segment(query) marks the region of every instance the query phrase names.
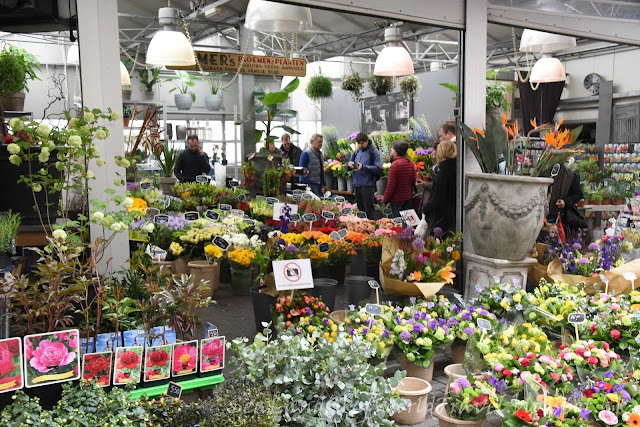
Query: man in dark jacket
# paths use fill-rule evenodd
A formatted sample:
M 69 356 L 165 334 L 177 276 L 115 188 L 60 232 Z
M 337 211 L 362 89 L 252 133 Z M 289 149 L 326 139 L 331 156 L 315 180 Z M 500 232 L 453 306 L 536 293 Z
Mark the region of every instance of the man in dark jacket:
M 380 154 L 368 137 L 366 133 L 358 133 L 355 138 L 358 148 L 347 165 L 349 169 L 353 170 L 353 183 L 358 209 L 367 213 L 367 218 L 375 220 L 375 199 L 374 195 L 376 188 L 377 174 L 382 168 Z
M 182 151 L 179 156 L 174 169 L 174 173 L 177 179 L 181 182 L 194 182 L 197 175 L 206 174 L 211 170 L 209 159 L 207 155 L 199 144 L 198 137 L 195 135 L 189 135 L 187 139 L 188 145 L 188 149 Z
M 299 164 L 300 158 L 302 151 L 299 147 L 291 143 L 290 134 L 284 133 L 281 138 L 282 143 L 280 149 L 284 156 L 289 159 L 289 163 L 294 166 L 296 166 Z

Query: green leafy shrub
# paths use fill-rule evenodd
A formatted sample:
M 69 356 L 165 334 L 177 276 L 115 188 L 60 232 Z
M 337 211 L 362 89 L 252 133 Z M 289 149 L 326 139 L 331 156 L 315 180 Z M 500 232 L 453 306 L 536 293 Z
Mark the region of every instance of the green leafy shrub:
M 383 96 L 389 93 L 393 90 L 394 86 L 393 82 L 393 78 L 389 76 L 378 76 L 371 74 L 367 80 L 368 88 L 377 96 Z
M 341 84 L 341 89 L 350 92 L 355 102 L 359 102 L 362 98 L 364 85 L 364 81 L 357 72 L 353 71 L 352 72 L 343 76 Z
M 310 99 L 315 100 L 325 98 L 331 98 L 333 93 L 332 82 L 327 76 L 318 75 L 311 78 L 308 85 L 306 89 L 306 94 Z

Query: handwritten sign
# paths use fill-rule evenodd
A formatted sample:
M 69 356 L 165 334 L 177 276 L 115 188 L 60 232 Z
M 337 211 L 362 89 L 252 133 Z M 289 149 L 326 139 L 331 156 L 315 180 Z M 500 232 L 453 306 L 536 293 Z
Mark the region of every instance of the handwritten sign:
M 313 213 L 303 214 L 303 220 L 306 222 L 313 222 L 317 220 L 317 218 L 315 214 Z
M 492 328 L 491 323 L 486 319 L 478 318 L 477 321 L 477 326 L 484 331 L 490 331 Z
M 314 287 L 311 269 L 311 264 L 309 259 L 296 259 L 294 260 L 288 260 L 272 261 L 276 290 L 281 291 L 300 289 L 308 289 Z
M 237 197 L 238 201 L 243 202 L 246 200 L 246 195 L 244 194 L 238 194 Z
M 313 200 L 313 196 L 312 195 L 308 193 L 304 193 L 302 196 L 302 199 L 305 200 Z
M 267 197 L 266 199 L 266 203 L 271 206 L 272 206 L 280 201 L 276 198 L 271 197 Z
M 230 244 L 227 240 L 220 236 L 216 236 L 211 243 L 220 249 L 224 251 L 226 251 Z
M 370 280 L 369 279 L 368 284 L 372 289 L 378 289 L 380 287 L 379 283 L 375 280 Z
M 171 381 L 170 383 L 169 381 L 167 392 L 166 391 L 167 396 L 177 399 L 180 399 L 182 391 L 182 386 L 176 383 Z
M 218 207 L 222 212 L 231 212 L 232 208 L 232 206 L 228 204 L 219 204 Z
M 293 195 L 302 195 L 302 190 L 298 189 L 294 189 L 292 192 Z
M 333 212 L 328 211 L 324 210 L 326 211 L 322 211 L 321 215 L 323 219 L 331 220 L 335 219 L 335 216 Z
M 346 229 L 342 229 L 338 231 L 338 235 L 339 234 L 341 238 L 345 238 L 348 234 L 348 231 Z
M 209 219 L 214 221 L 218 221 L 220 216 L 220 214 L 216 211 L 211 210 L 207 210 L 205 213 L 205 217 Z
M 357 213 L 356 211 L 356 217 L 362 219 L 368 219 L 366 212 L 362 211 L 358 211 Z
M 198 212 L 196 211 L 187 211 L 189 212 L 185 212 L 183 216 L 186 222 L 187 221 L 194 221 L 200 219 L 200 216 Z
M 392 209 L 388 207 L 384 209 L 383 212 L 384 215 L 388 216 L 392 214 Z
M 581 313 L 570 313 L 568 317 L 568 321 L 569 323 L 578 324 L 584 323 L 586 321 L 586 317 L 585 314 Z
M 239 209 L 232 209 L 231 214 L 231 215 L 236 216 L 241 218 L 244 217 L 245 214 L 244 211 L 243 211 Z
M 293 222 L 299 222 L 301 220 L 301 216 L 298 214 L 291 214 L 290 217 L 290 221 Z
M 345 202 L 345 198 L 342 196 L 336 196 L 334 199 L 335 202 L 338 203 L 343 203 Z
M 297 202 L 301 201 L 302 197 L 300 194 L 294 194 L 293 193 L 292 198 L 295 202 Z
M 334 231 L 333 231 L 329 234 L 329 238 L 330 237 L 336 241 L 341 241 L 342 239 L 342 238 L 338 232 Z
M 160 215 L 155 215 L 153 221 L 158 224 L 165 224 L 169 222 L 169 216 L 164 214 Z
M 329 243 L 325 242 L 318 244 L 318 249 L 320 253 L 328 253 L 330 248 Z
M 352 208 L 346 207 L 341 209 L 341 212 L 343 215 L 347 215 L 352 214 L 353 210 Z
M 402 225 L 403 223 L 403 218 L 399 217 L 395 217 L 397 218 L 393 218 L 393 223 L 396 225 Z
M 365 312 L 373 316 L 377 316 L 382 314 L 382 308 L 380 305 L 368 303 L 365 307 Z
M 235 180 L 236 179 L 232 179 L 229 181 L 229 185 L 231 188 L 238 187 L 240 185 L 239 181 Z

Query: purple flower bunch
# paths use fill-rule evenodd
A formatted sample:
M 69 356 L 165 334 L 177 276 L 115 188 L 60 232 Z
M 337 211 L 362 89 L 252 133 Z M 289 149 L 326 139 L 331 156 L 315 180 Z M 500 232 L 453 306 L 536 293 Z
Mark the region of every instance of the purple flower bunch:
M 434 151 L 432 147 L 425 148 L 421 147 L 415 151 L 416 156 L 417 155 L 420 156 L 425 156 L 432 155 L 433 151 Z

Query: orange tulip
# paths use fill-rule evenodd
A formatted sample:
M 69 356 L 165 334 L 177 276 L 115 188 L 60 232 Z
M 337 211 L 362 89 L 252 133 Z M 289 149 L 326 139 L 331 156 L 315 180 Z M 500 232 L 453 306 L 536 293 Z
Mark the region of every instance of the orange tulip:
M 453 282 L 453 277 L 454 279 L 456 274 L 452 273 L 452 267 L 450 266 L 445 266 L 441 271 L 440 277 L 448 284 L 452 284 Z

